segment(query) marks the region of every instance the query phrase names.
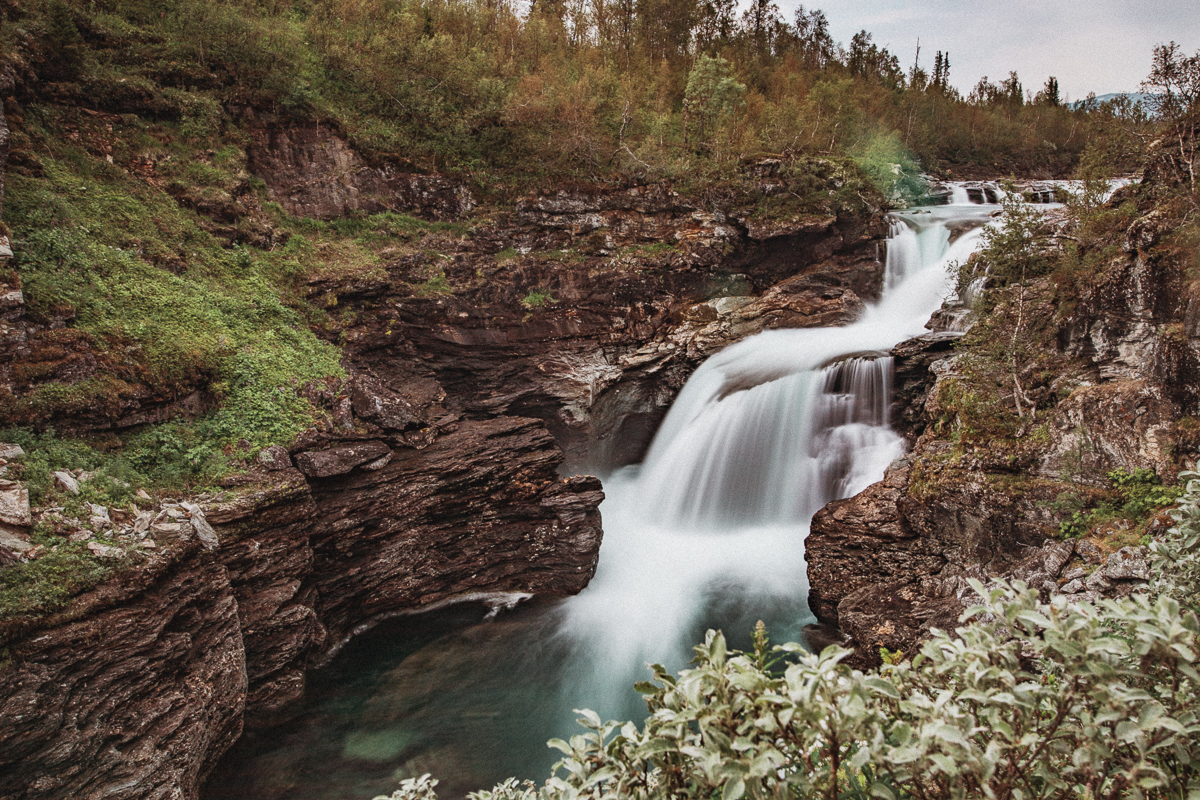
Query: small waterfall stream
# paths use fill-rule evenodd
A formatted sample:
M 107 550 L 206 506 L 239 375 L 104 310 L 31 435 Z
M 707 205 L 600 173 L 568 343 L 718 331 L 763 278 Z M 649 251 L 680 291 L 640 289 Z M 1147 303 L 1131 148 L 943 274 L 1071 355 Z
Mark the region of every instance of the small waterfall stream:
M 802 627 L 810 621 L 803 544 L 812 514 L 831 500 L 855 494 L 882 477 L 887 464 L 903 453 L 903 442 L 887 425 L 891 363 L 884 351 L 919 333 L 950 288 L 947 264 L 965 260 L 977 246 L 981 228 L 996 207 L 975 204 L 956 188 L 950 204 L 896 214 L 887 251 L 884 297 L 853 324 L 837 328 L 770 331 L 727 347 L 702 365 L 684 388 L 664 421 L 643 464 L 625 468 L 605 478 L 604 539 L 597 576 L 583 594 L 558 604 L 529 608 L 445 636 L 396 626 L 431 625 L 410 620 L 383 625 L 354 641 L 334 664 L 313 676 L 310 708 L 285 727 L 248 736 L 206 789 L 205 800 L 366 798 L 390 791 L 399 778 L 428 771 L 441 779 L 444 799 L 483 787 L 511 774 L 541 780 L 555 759 L 544 740 L 576 732 L 571 708 L 591 707 L 604 717 L 640 719 L 645 709 L 631 687 L 651 661 L 682 669 L 706 627 L 722 627 L 734 646 L 747 647 L 755 620 L 764 619 L 775 641 L 802 639 Z

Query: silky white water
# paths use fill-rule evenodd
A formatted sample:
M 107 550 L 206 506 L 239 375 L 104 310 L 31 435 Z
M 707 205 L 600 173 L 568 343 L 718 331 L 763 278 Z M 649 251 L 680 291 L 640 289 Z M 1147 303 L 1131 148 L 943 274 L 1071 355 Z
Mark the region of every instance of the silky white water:
M 597 702 L 604 696 L 627 696 L 632 681 L 646 678 L 647 663 L 682 667 L 699 632 L 711 619 L 714 604 L 728 603 L 732 592 L 746 605 L 784 603 L 798 616 L 790 632 L 812 619 L 803 600 L 808 590 L 803 544 L 812 515 L 831 500 L 855 494 L 881 478 L 888 464 L 903 453 L 903 441 L 887 427 L 891 359 L 877 353 L 918 334 L 952 288 L 949 264 L 963 261 L 977 248 L 981 227 L 964 232 L 952 244 L 949 223 L 985 222 L 995 207 L 964 202 L 897 215 L 888 245 L 884 295 L 853 324 L 835 328 L 769 331 L 728 347 L 700 367 L 681 392 L 659 430 L 644 463 L 621 471 L 605 480 L 604 539 L 597 576 L 582 594 L 568 602 L 559 635 L 576 642 L 579 673 L 568 689 Z M 867 350 L 877 354 L 846 359 Z
M 886 466 L 903 452 L 902 440 L 887 427 L 891 359 L 882 352 L 924 331 L 924 325 L 950 289 L 949 263 L 964 260 L 977 245 L 979 227 L 952 234 L 984 223 L 996 207 L 962 203 L 898 213 L 886 253 L 884 298 L 845 328 L 771 331 L 730 346 L 702 365 L 678 396 L 643 463 L 605 477 L 604 537 L 597 574 L 585 592 L 558 604 L 526 609 L 446 633 L 431 618 L 421 631 L 380 628 L 353 641 L 332 666 L 309 677 L 310 708 L 279 728 L 249 733 L 206 788 L 204 800 L 321 800 L 389 793 L 401 777 L 431 772 L 441 780 L 441 797 L 459 797 L 513 774 L 540 781 L 557 756 L 543 746 L 547 739 L 578 733 L 572 709 L 589 707 L 607 718 L 640 720 L 646 710 L 631 685 L 649 677 L 648 663 L 683 668 L 707 627 L 721 627 L 735 646 L 747 647 L 755 620 L 764 619 L 774 641 L 799 640 L 810 621 L 803 543 L 812 514 L 832 499 L 853 495 L 883 476 Z

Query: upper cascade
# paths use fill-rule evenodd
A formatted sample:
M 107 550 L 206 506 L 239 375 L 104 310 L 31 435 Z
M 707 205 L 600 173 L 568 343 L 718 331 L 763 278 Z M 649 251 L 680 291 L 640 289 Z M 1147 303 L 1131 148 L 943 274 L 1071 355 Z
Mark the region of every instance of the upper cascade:
M 647 519 L 656 525 L 711 530 L 744 524 L 802 523 L 829 501 L 858 492 L 879 477 L 888 463 L 902 453 L 901 439 L 887 427 L 891 359 L 878 356 L 902 340 L 922 333 L 926 322 L 950 290 L 949 264 L 964 260 L 976 248 L 981 228 L 995 210 L 994 204 L 966 203 L 900 212 L 894 216 L 886 257 L 884 295 L 858 321 L 844 327 L 769 331 L 730 346 L 703 364 L 684 388 L 659 431 L 637 479 Z M 968 228 L 975 226 L 951 242 L 950 224 Z

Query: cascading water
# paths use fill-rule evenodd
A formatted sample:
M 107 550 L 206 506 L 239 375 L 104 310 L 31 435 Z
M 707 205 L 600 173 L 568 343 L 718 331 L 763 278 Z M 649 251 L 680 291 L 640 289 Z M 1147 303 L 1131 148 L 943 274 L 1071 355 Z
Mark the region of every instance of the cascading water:
M 582 594 L 555 606 L 529 609 L 440 638 L 416 652 L 396 649 L 386 667 L 365 660 L 372 636 L 385 636 L 386 626 L 352 643 L 342 663 L 314 676 L 318 697 L 305 720 L 251 744 L 245 758 L 224 763 L 205 800 L 253 796 L 310 800 L 387 793 L 399 777 L 429 771 L 441 778 L 443 798 L 478 789 L 510 774 L 541 778 L 555 758 L 542 747 L 547 738 L 575 733 L 572 708 L 591 707 L 607 718 L 639 718 L 644 710 L 630 686 L 647 677 L 648 662 L 681 668 L 706 627 L 722 627 L 736 646 L 746 646 L 755 620 L 764 619 L 775 640 L 798 639 L 809 621 L 803 542 L 812 514 L 833 499 L 853 495 L 881 477 L 887 465 L 904 451 L 902 440 L 887 427 L 891 360 L 882 352 L 919 333 L 950 288 L 947 264 L 968 258 L 993 207 L 973 204 L 955 188 L 951 204 L 896 214 L 888 247 L 883 298 L 852 325 L 837 328 L 770 331 L 730 346 L 702 365 L 680 393 L 642 465 L 625 468 L 605 479 L 604 540 L 597 576 Z M 341 684 L 362 684 L 351 692 Z

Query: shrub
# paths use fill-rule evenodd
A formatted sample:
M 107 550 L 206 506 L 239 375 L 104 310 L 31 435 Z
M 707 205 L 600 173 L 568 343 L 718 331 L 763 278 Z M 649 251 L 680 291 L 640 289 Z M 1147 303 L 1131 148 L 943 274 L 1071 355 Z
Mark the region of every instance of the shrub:
M 643 725 L 602 721 L 592 711 L 580 711 L 584 733 L 549 743 L 565 755 L 543 788 L 510 780 L 472 796 L 476 800 L 563 800 L 581 798 L 756 798 L 779 797 L 974 798 L 1193 798 L 1200 789 L 1200 718 L 1197 713 L 1200 649 L 1200 625 L 1193 607 L 1200 581 L 1200 474 L 1190 474 L 1175 528 L 1155 546 L 1159 567 L 1171 574 L 1151 592 L 1091 605 L 1056 597 L 1051 604 L 1039 604 L 1037 591 L 1021 584 L 971 585 L 981 602 L 966 612 L 956 633 L 936 632 L 911 661 L 886 665 L 876 674 L 863 674 L 840 663 L 850 652 L 835 646 L 813 655 L 790 643 L 772 651 L 792 659 L 781 671 L 760 646 L 752 653 L 728 652 L 723 635 L 711 630 L 696 651 L 695 666 L 674 676 L 654 665 L 654 681 L 637 684 L 651 712 Z M 387 800 L 433 800 L 435 782 L 426 776 L 405 781 Z
M 983 244 L 980 253 L 981 260 L 988 265 L 990 277 L 1002 284 L 1022 283 L 1031 278 L 1047 273 L 1054 264 L 1046 251 L 1046 242 L 1039 232 L 1044 223 L 1042 211 L 1024 202 L 1019 194 L 1008 187 L 1002 203 L 1004 212 L 997 225 L 989 225 L 984 231 L 982 237 Z
M 534 288 L 529 291 L 525 297 L 521 300 L 521 304 L 527 309 L 533 309 L 547 306 L 558 302 L 549 291 L 538 288 Z
M 1085 535 L 1099 522 L 1112 519 L 1128 519 L 1138 523 L 1144 522 L 1149 515 L 1176 502 L 1183 490 L 1179 487 L 1163 486 L 1159 477 L 1153 470 L 1146 468 L 1137 468 L 1131 473 L 1119 468 L 1106 474 L 1112 488 L 1111 497 L 1089 511 L 1077 510 L 1060 524 L 1060 533 L 1065 536 L 1076 537 Z

